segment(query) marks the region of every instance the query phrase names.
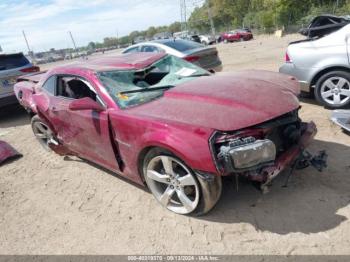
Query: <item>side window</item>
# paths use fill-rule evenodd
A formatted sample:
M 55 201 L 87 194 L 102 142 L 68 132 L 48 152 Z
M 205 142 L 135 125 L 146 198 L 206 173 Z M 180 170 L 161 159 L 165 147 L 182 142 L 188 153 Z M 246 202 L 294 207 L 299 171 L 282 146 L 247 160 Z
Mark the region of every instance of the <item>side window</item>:
M 52 76 L 48 79 L 47 79 L 42 88 L 50 94 L 53 95 L 55 95 L 56 83 L 56 76 Z
M 57 96 L 60 96 L 73 99 L 78 99 L 82 98 L 89 97 L 95 101 L 97 101 L 97 97 L 96 93 L 92 90 L 91 91 L 90 87 L 85 83 L 86 82 L 78 77 L 72 76 L 59 76 L 57 80 Z
M 122 53 L 134 53 L 139 52 L 139 47 L 137 47 L 139 46 L 128 49 Z
M 149 52 L 158 53 L 159 51 L 159 49 L 158 48 L 154 46 L 145 45 L 141 47 L 141 52 Z

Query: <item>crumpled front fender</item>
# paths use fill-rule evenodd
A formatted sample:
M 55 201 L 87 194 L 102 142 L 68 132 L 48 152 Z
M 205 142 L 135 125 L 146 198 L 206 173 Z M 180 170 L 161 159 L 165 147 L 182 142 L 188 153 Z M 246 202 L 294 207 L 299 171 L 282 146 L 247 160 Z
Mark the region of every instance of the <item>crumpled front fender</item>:
M 19 153 L 11 146 L 7 143 L 3 141 L 0 141 L 0 165 L 1 165 L 6 161 L 17 158 L 21 157 L 23 156 Z

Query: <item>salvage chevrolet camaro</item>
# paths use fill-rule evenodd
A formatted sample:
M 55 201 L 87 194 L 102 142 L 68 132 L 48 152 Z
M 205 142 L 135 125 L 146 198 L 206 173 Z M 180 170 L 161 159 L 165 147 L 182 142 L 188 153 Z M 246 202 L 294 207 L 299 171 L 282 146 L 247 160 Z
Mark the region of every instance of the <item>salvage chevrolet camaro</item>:
M 87 60 L 20 78 L 15 86 L 15 92 L 19 101 L 32 116 L 32 130 L 44 147 L 61 155 L 73 155 L 89 160 L 139 184 L 147 186 L 161 205 L 178 214 L 204 214 L 214 206 L 220 197 L 222 185 L 222 176 L 244 176 L 265 186 L 278 174 L 287 167 L 293 164 L 316 133 L 315 124 L 302 122 L 298 116 L 299 104 L 297 97 L 299 91 L 296 79 L 281 74 L 264 71 L 253 71 L 213 74 L 182 59 L 162 53 L 136 53 L 112 57 Z

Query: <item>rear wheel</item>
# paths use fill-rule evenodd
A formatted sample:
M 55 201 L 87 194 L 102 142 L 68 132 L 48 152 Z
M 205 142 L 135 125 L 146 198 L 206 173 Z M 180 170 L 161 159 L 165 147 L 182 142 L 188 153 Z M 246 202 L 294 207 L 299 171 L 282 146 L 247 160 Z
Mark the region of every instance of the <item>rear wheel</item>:
M 51 151 L 49 144 L 54 138 L 53 132 L 52 131 L 47 124 L 43 122 L 39 116 L 36 115 L 32 118 L 31 123 L 32 129 L 35 136 L 44 149 L 48 151 Z
M 316 100 L 325 106 L 333 109 L 344 108 L 350 106 L 350 73 L 343 71 L 333 71 L 327 73 L 321 77 L 319 79 L 316 83 L 315 94 Z
M 161 205 L 169 210 L 179 214 L 188 214 L 199 215 L 207 213 L 210 209 L 214 207 L 220 196 L 222 186 L 221 181 L 221 177 L 212 175 L 209 182 L 197 175 L 181 160 L 166 150 L 154 148 L 146 154 L 143 164 L 143 175 L 147 185 L 154 196 Z

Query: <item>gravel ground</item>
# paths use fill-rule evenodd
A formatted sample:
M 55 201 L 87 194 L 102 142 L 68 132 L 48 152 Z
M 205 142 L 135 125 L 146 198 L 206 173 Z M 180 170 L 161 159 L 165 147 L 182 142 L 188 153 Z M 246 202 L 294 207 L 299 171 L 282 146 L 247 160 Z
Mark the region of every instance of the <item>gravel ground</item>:
M 0 167 L 0 254 L 185 254 L 350 254 L 350 160 L 350 137 L 329 121 L 330 111 L 318 105 L 312 100 L 302 100 L 301 118 L 316 121 L 319 131 L 310 149 L 315 152 L 326 148 L 329 155 L 329 167 L 325 172 L 319 173 L 311 168 L 296 172 L 287 188 L 282 187 L 285 178 L 285 174 L 277 178 L 269 194 L 263 195 L 248 183 L 241 180 L 239 191 L 235 191 L 235 184 L 230 180 L 225 180 L 223 194 L 217 206 L 208 215 L 198 218 L 176 215 L 162 208 L 148 192 L 98 167 L 75 158 L 65 158 L 43 151 L 32 134 L 27 116 L 20 108 L 14 107 L 0 110 L 0 139 L 8 142 L 24 155 L 23 158 Z M 260 37 L 249 42 L 229 44 L 221 44 L 217 46 L 226 71 L 254 68 L 276 71 L 283 60 L 285 50 L 288 42 L 297 39 L 296 34 L 280 39 L 273 37 Z

